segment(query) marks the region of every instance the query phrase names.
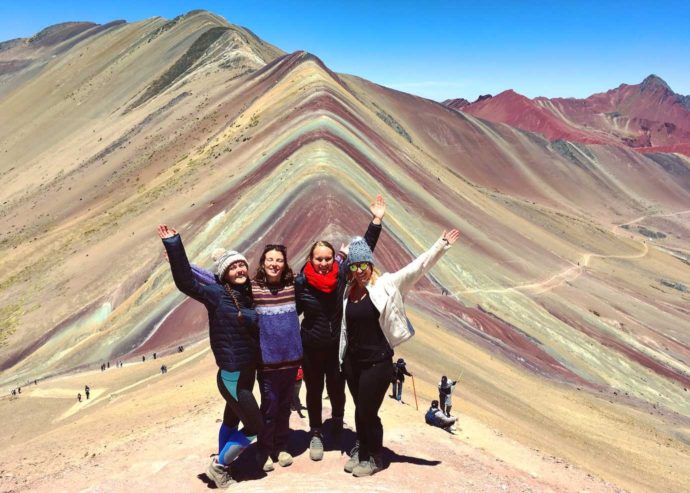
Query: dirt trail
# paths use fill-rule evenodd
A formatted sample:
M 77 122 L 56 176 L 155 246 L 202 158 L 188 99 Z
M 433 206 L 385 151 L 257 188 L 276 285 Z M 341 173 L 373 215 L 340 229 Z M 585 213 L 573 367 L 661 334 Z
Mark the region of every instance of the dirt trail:
M 84 375 L 75 374 L 42 383 L 42 390 L 29 398 L 0 400 L 0 417 L 7 418 L 10 413 L 21 413 L 45 402 L 51 402 L 50 414 L 61 419 L 40 419 L 32 424 L 31 438 L 23 439 L 24 429 L 12 429 L 9 442 L 0 445 L 0 491 L 103 492 L 141 491 L 209 491 L 204 472 L 215 449 L 218 420 L 222 413 L 222 401 L 215 388 L 215 365 L 207 347 L 200 347 L 191 355 L 164 358 L 171 370 L 166 376 L 140 378 L 143 371 L 156 372 L 155 366 L 136 365 L 88 376 L 92 389 L 99 394 L 92 402 L 81 404 L 78 412 L 72 412 L 74 396 L 59 398 L 69 388 L 84 380 Z M 296 460 L 291 467 L 264 474 L 255 465 L 253 448 L 242 456 L 235 472 L 240 482 L 232 487 L 232 491 L 343 491 L 418 492 L 426 489 L 485 493 L 499 491 L 542 492 L 588 491 L 593 492 L 612 492 L 620 490 L 565 461 L 516 442 L 471 417 L 462 416 L 457 436 L 423 424 L 423 410 L 386 398 L 380 411 L 384 427 L 384 460 L 388 467 L 372 478 L 357 479 L 343 472 L 342 467 L 347 458 L 343 453 L 354 441 L 352 400 L 346 406 L 344 443 L 334 449 L 328 438 L 328 420 L 325 425 L 327 441 L 324 460 L 315 463 L 308 458 L 308 420 L 292 413 L 290 449 Z M 324 419 L 330 417 L 328 401 L 324 400 Z M 122 398 L 114 400 L 108 398 L 115 393 Z M 117 391 L 108 391 L 106 384 Z
M 567 282 L 571 282 L 577 279 L 589 265 L 592 258 L 615 259 L 637 259 L 646 256 L 649 251 L 647 243 L 643 241 L 643 248 L 640 253 L 627 255 L 602 255 L 591 252 L 583 253 L 580 260 L 577 265 L 573 265 L 553 275 L 545 280 L 537 282 L 520 284 L 515 286 L 500 288 L 483 288 L 455 291 L 454 294 L 487 293 L 503 293 L 513 291 L 534 290 L 538 294 L 551 290 L 562 285 Z
M 625 255 L 603 255 L 590 252 L 583 253 L 578 264 L 564 269 L 545 280 L 536 282 L 519 284 L 511 287 L 491 288 L 477 288 L 451 291 L 454 295 L 485 293 L 504 293 L 512 291 L 533 290 L 538 294 L 551 290 L 562 285 L 567 282 L 571 282 L 578 278 L 584 271 L 584 267 L 589 266 L 591 258 L 636 259 L 644 257 L 649 252 L 649 247 L 646 241 L 642 241 L 643 251 L 637 254 Z M 612 226 L 611 232 L 618 235 L 629 234 L 626 230 L 620 231 L 622 226 L 634 224 L 650 217 L 668 217 L 685 214 L 690 214 L 690 210 L 685 210 L 671 213 L 661 214 L 644 215 L 623 224 Z

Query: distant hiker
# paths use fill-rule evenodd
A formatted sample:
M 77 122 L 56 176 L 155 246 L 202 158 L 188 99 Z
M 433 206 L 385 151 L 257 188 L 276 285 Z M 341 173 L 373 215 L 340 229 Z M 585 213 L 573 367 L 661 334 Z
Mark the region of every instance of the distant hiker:
M 77 398 L 79 403 L 80 402 L 82 401 L 82 397 L 81 393 L 78 393 Z
M 12 395 L 16 395 L 15 396 L 17 395 L 16 389 L 12 389 Z
M 155 351 L 153 354 L 153 359 L 156 360 L 157 358 L 157 354 Z
M 165 365 L 162 365 L 160 368 L 161 374 L 165 374 L 166 370 Z
M 178 347 L 178 352 L 180 352 L 180 353 L 184 351 L 184 347 L 181 345 L 179 346 Z
M 89 399 L 90 395 L 90 387 L 87 385 L 85 385 L 85 395 L 87 400 Z
M 37 380 L 34 380 L 34 384 L 37 385 Z
M 142 362 L 145 362 L 146 358 L 144 354 L 142 357 Z
M 298 311 L 304 315 L 301 324 L 301 334 L 304 351 L 303 367 L 310 432 L 309 455 L 311 459 L 317 461 L 323 458 L 322 414 L 324 383 L 330 398 L 333 438 L 338 439 L 342 434 L 345 405 L 345 379 L 340 367 L 338 354 L 339 340 L 339 330 L 343 316 L 343 296 L 347 283 L 347 266 L 343 263 L 346 257 L 345 253 L 337 255 L 334 247 L 328 241 L 317 241 L 311 247 L 305 264 L 295 281 L 295 289 Z M 381 222 L 385 214 L 385 201 L 379 194 L 369 208 L 373 217 L 364 235 L 369 248 L 374 249 L 382 228 Z
M 439 397 L 440 409 L 446 414 L 449 418 L 452 406 L 452 392 L 454 388 L 458 381 L 449 381 L 445 375 L 441 377 L 441 380 L 438 386 L 439 393 Z
M 348 386 L 355 402 L 355 420 L 359 449 L 345 465 L 345 470 L 357 477 L 369 476 L 383 469 L 381 453 L 383 437 L 383 428 L 378 412 L 391 379 L 393 349 L 413 336 L 414 332 L 405 314 L 403 296 L 428 272 L 460 235 L 456 229 L 444 233 L 432 247 L 399 271 L 380 275 L 374 272 L 374 261 L 371 249 L 362 238 L 356 238 L 350 243 L 348 265 L 350 283 L 345 293 L 339 356 L 345 372 Z
M 107 365 L 108 370 L 110 367 L 110 363 L 108 360 Z
M 21 394 L 21 387 L 18 387 L 17 392 L 18 390 L 18 394 Z
M 439 407 L 439 401 L 433 400 L 429 409 L 425 415 L 425 420 L 427 424 L 441 428 L 451 433 L 454 431 L 454 425 L 457 421 L 457 417 L 448 417 Z
M 261 355 L 261 362 L 257 376 L 260 388 L 261 402 L 261 410 L 264 421 L 264 426 L 257 439 L 258 458 L 265 472 L 274 470 L 274 460 L 284 467 L 291 465 L 294 457 L 287 451 L 291 405 L 294 395 L 294 385 L 303 354 L 299 320 L 295 298 L 294 275 L 288 263 L 286 246 L 279 244 L 269 244 L 264 247 L 256 273 L 251 283 L 251 288 L 258 320 Z M 202 269 L 193 265 L 198 272 Z
M 405 375 L 412 376 L 406 368 L 406 364 L 403 358 L 399 358 L 393 366 L 392 395 L 397 401 L 402 402 L 402 389 L 405 378 Z
M 300 398 L 300 391 L 302 386 L 303 374 L 303 370 L 301 366 L 297 371 L 296 380 L 294 386 L 293 398 L 291 405 L 291 410 L 297 412 L 301 418 L 303 418 L 302 409 L 305 409 L 302 404 Z
M 253 302 L 251 288 L 248 277 L 248 264 L 246 258 L 236 251 L 228 250 L 216 255 L 216 282 L 208 285 L 201 284 L 194 277 L 180 237 L 174 229 L 162 224 L 157 230 L 168 254 L 174 282 L 180 291 L 205 305 L 208 313 L 210 344 L 218 367 L 217 386 L 226 403 L 224 414 L 218 437 L 219 452 L 217 457 L 212 458 L 206 473 L 218 488 L 227 488 L 234 482 L 228 466 L 252 443 L 263 426 L 261 411 L 252 393 L 260 352 L 256 311 L 252 308 Z M 241 420 L 244 426 L 242 430 L 237 429 Z

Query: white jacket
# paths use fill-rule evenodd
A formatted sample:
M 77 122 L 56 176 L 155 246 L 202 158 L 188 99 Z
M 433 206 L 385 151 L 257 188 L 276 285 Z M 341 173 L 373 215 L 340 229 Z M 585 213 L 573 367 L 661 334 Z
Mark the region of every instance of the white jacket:
M 411 338 L 414 334 L 414 330 L 407 319 L 403 302 L 403 296 L 410 290 L 413 285 L 427 273 L 450 247 L 443 239 L 438 239 L 430 249 L 423 253 L 408 265 L 396 272 L 382 274 L 374 284 L 369 283 L 366 287 L 369 297 L 380 314 L 379 321 L 382 331 L 392 349 Z M 347 337 L 346 306 L 351 285 L 344 292 L 339 352 L 340 363 L 342 364 L 347 346 Z

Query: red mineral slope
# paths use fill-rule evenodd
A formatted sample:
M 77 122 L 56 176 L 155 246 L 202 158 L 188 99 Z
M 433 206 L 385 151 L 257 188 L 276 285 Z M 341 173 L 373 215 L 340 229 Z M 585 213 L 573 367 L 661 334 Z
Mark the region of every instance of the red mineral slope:
M 549 98 L 541 97 L 530 99 L 511 90 L 506 91 L 494 97 L 480 99 L 468 105 L 459 106 L 444 101 L 445 106 L 491 121 L 505 123 L 520 129 L 541 133 L 550 140 L 560 139 L 585 143 L 610 143 L 629 146 L 641 152 L 674 152 L 690 155 L 690 97 L 677 94 L 659 77 L 651 75 L 638 85 L 623 84 L 604 93 L 595 94 L 585 99 L 567 98 Z

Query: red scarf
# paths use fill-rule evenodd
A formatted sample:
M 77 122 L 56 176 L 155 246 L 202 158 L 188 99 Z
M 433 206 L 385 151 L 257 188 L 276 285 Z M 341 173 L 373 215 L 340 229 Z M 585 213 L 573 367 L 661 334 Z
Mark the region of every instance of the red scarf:
M 336 289 L 339 267 L 338 261 L 334 261 L 332 270 L 326 274 L 319 274 L 314 268 L 312 262 L 308 261 L 304 269 L 304 272 L 308 282 L 315 288 L 325 293 L 331 293 Z

